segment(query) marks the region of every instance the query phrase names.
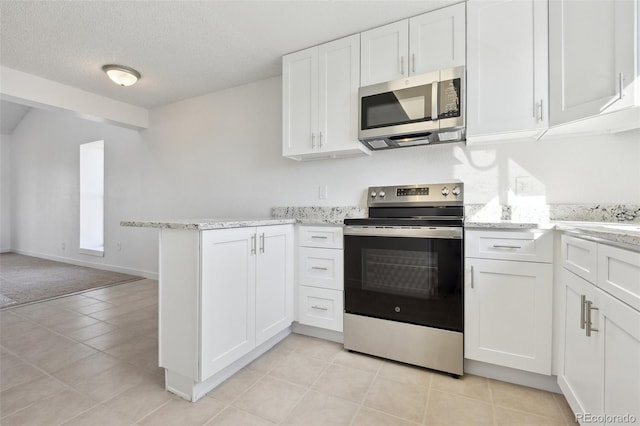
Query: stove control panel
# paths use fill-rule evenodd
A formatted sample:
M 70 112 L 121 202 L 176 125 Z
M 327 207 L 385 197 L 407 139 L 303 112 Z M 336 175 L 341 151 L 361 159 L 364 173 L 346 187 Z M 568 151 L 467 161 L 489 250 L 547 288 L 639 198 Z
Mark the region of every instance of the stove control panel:
M 454 205 L 463 205 L 463 182 L 454 182 L 452 183 L 430 184 L 375 187 L 369 187 L 368 207 L 401 206 Z

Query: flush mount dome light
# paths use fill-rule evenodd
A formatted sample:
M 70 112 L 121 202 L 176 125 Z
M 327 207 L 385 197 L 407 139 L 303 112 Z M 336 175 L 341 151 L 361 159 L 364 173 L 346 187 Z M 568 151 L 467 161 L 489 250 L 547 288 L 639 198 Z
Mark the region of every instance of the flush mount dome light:
M 140 73 L 136 70 L 132 68 L 120 65 L 109 64 L 103 66 L 102 69 L 113 82 L 121 86 L 130 86 L 136 83 L 141 77 Z

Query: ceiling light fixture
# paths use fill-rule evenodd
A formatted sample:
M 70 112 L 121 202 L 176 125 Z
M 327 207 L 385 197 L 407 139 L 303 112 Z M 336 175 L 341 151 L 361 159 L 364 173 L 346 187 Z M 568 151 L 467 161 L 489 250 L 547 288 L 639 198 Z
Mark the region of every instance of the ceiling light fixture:
M 130 86 L 134 84 L 141 78 L 141 74 L 136 70 L 132 68 L 120 65 L 109 64 L 103 66 L 102 69 L 113 82 L 121 86 Z

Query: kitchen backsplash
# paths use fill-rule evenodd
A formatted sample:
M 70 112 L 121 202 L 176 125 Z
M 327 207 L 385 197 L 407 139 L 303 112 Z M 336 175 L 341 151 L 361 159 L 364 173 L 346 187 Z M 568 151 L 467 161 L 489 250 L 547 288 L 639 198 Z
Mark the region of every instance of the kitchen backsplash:
M 361 218 L 367 216 L 367 210 L 356 206 L 324 207 L 313 206 L 315 207 L 272 207 L 271 214 L 274 219 L 295 219 L 301 223 L 342 223 L 345 218 Z
M 466 220 L 479 221 L 488 221 L 509 220 L 523 222 L 573 221 L 616 222 L 633 222 L 640 223 L 640 205 L 598 204 L 556 204 L 536 206 L 526 205 L 517 205 L 511 206 L 492 204 L 483 205 L 479 204 L 465 205 L 465 214 Z
M 469 204 L 465 206 L 465 217 L 466 221 L 483 222 L 490 222 L 508 220 L 519 222 L 542 223 L 552 221 L 583 221 L 606 222 L 629 222 L 640 223 L 640 205 L 598 204 L 558 204 L 534 206 L 528 205 Z M 358 218 L 367 216 L 367 209 L 355 206 L 322 207 L 318 206 L 308 207 L 272 207 L 271 216 L 276 219 L 294 219 L 301 223 L 341 223 L 346 218 Z

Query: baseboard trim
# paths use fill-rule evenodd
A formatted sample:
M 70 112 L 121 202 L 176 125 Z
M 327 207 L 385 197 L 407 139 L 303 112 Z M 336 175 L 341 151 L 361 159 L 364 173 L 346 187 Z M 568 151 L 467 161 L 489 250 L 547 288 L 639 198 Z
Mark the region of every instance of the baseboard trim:
M 343 344 L 343 333 L 337 331 L 324 329 L 318 327 L 301 324 L 297 321 L 292 323 L 292 331 L 295 333 L 331 341 Z
M 133 268 L 124 267 L 102 263 L 84 261 L 71 258 L 40 253 L 27 250 L 13 249 L 11 252 L 23 255 L 41 258 L 54 261 L 93 268 L 139 276 L 150 279 L 158 280 L 159 274 L 156 272 L 146 271 Z
M 464 372 L 475 375 L 506 382 L 521 385 L 554 393 L 563 393 L 558 385 L 556 376 L 548 376 L 536 373 L 486 363 L 468 359 L 464 359 Z

